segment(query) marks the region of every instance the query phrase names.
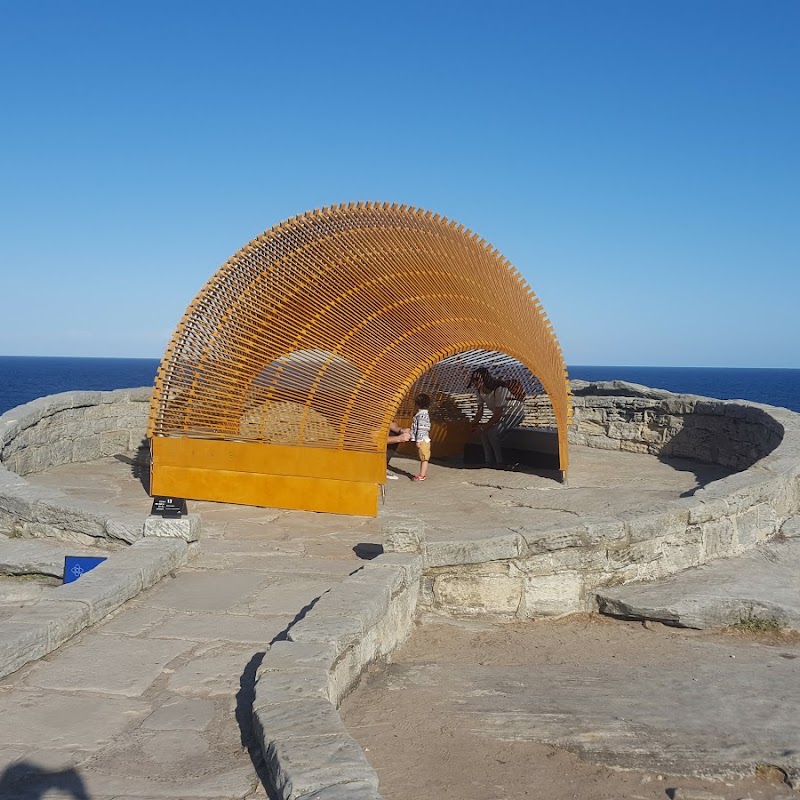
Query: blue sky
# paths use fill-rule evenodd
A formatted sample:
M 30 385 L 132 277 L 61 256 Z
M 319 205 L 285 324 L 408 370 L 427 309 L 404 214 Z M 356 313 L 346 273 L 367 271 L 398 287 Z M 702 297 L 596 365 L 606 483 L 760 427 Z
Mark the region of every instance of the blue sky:
M 550 316 L 569 364 L 800 367 L 800 4 L 794 0 L 588 0 L 581 2 L 269 2 L 0 0 L 0 261 L 4 299 L 0 321 L 0 354 L 160 357 L 186 306 L 225 259 L 260 232 L 307 209 L 353 200 L 389 200 L 432 209 L 459 221 L 488 239 L 523 272 Z

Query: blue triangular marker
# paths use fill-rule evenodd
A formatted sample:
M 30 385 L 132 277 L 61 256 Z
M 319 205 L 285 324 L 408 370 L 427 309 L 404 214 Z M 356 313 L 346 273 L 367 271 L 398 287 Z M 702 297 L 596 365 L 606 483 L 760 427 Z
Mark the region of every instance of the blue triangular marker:
M 85 557 L 65 556 L 64 579 L 64 584 L 74 582 L 86 572 L 90 571 L 108 558 L 106 557 Z

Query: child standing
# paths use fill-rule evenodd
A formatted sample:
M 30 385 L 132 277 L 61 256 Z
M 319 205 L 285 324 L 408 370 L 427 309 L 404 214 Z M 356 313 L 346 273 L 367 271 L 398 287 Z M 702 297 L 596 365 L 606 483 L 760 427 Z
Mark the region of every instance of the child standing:
M 431 423 L 428 410 L 431 402 L 430 396 L 426 394 L 418 394 L 415 399 L 416 413 L 413 419 L 411 429 L 411 438 L 416 444 L 420 462 L 419 474 L 413 477 L 414 481 L 425 481 L 431 453 L 430 436 Z

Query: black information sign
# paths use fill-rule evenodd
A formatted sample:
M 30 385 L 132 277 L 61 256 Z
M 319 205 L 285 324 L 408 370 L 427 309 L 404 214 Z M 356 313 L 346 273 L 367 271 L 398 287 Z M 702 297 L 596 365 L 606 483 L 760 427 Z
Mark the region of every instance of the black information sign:
M 154 497 L 150 514 L 166 517 L 180 517 L 187 514 L 187 509 L 186 500 L 182 498 L 162 497 Z

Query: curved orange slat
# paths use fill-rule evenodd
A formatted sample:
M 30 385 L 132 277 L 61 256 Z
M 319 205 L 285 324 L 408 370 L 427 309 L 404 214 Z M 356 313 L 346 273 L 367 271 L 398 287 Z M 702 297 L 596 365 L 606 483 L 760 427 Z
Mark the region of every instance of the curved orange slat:
M 508 377 L 526 376 L 531 393 L 545 390 L 558 431 L 562 470 L 567 470 L 567 427 L 571 419 L 571 399 L 564 360 L 550 322 L 539 301 L 517 270 L 485 239 L 451 219 L 419 208 L 381 202 L 362 202 L 323 208 L 287 220 L 253 239 L 216 272 L 188 307 L 168 346 L 158 373 L 151 405 L 148 436 L 189 436 L 274 443 L 276 426 L 280 429 L 281 443 L 373 452 L 384 450 L 386 429 L 404 398 L 443 359 L 455 358 L 453 370 L 430 378 L 440 394 L 466 398 L 465 371 L 486 358 Z

